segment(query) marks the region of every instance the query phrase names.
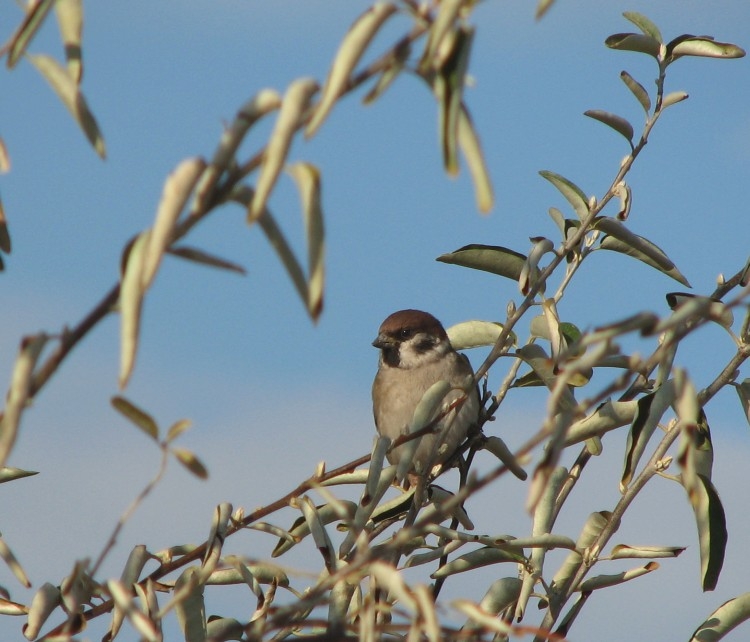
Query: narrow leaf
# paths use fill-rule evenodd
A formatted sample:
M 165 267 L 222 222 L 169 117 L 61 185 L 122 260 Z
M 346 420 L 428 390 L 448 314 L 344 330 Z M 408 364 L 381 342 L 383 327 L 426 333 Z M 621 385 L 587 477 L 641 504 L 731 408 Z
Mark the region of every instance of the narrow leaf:
M 576 185 L 564 177 L 551 171 L 543 170 L 538 173 L 555 186 L 572 206 L 579 219 L 583 220 L 589 213 L 589 207 L 587 198 L 581 189 Z
M 34 369 L 43 348 L 49 337 L 41 333 L 33 336 L 24 337 L 21 342 L 19 353 L 14 366 L 4 412 L 0 416 L 0 467 L 4 467 L 12 450 L 16 440 L 21 417 L 31 394 L 30 387 Z
M 192 474 L 199 478 L 204 480 L 208 478 L 208 471 L 200 460 L 192 451 L 182 448 L 176 447 L 172 447 L 171 450 L 179 462 L 185 466 Z
M 157 424 L 150 414 L 140 408 L 122 396 L 114 396 L 111 400 L 111 405 L 127 419 L 156 441 L 159 439 L 159 430 Z
M 308 263 L 307 310 L 314 322 L 318 320 L 323 308 L 325 265 L 325 236 L 323 216 L 321 201 L 321 191 L 320 172 L 315 166 L 309 163 L 297 163 L 287 168 L 288 173 L 293 177 L 299 189 L 307 241 Z
M 272 89 L 262 89 L 241 107 L 232 123 L 222 136 L 209 165 L 197 185 L 195 201 L 191 207 L 191 212 L 199 213 L 205 211 L 208 203 L 213 196 L 216 185 L 220 177 L 235 159 L 236 152 L 243 140 L 248 130 L 260 119 L 280 107 L 282 99 L 278 92 Z
M 55 4 L 56 16 L 61 37 L 64 47 L 68 71 L 70 75 L 76 83 L 80 84 L 83 72 L 81 47 L 83 23 L 83 13 L 82 0 L 58 0 Z
M 674 558 L 679 556 L 686 549 L 682 547 L 637 546 L 622 545 L 621 544 L 614 547 L 611 552 L 609 558 L 613 560 L 620 559 L 637 559 L 660 558 Z
M 493 190 L 488 170 L 481 147 L 480 142 L 469 113 L 466 107 L 462 104 L 458 118 L 458 141 L 472 177 L 475 191 L 475 197 L 479 211 L 486 214 L 492 209 L 494 202 Z
M 656 245 L 647 239 L 632 232 L 620 222 L 610 217 L 598 217 L 594 224 L 594 228 L 607 233 L 598 246 L 602 249 L 613 251 L 631 256 L 662 272 L 686 286 L 690 288 L 690 284 L 665 253 Z
M 659 58 L 660 49 L 661 45 L 659 41 L 649 36 L 631 33 L 619 33 L 609 36 L 605 41 L 605 45 L 611 49 L 644 53 L 652 56 L 655 58 Z
M 168 443 L 173 441 L 189 429 L 192 423 L 189 419 L 183 419 L 174 423 L 168 430 L 166 440 Z
M 439 103 L 439 131 L 445 169 L 450 176 L 456 176 L 459 170 L 458 157 L 458 140 L 459 118 L 462 107 L 462 95 L 474 31 L 468 28 L 459 28 L 444 39 L 450 50 L 434 77 L 433 88 Z
M 482 448 L 493 454 L 519 479 L 526 480 L 527 474 L 506 444 L 499 436 L 492 435 L 483 443 Z
M 750 378 L 747 378 L 738 384 L 735 384 L 735 388 L 738 394 L 741 405 L 749 425 L 750 423 Z
M 380 74 L 377 81 L 362 99 L 363 104 L 368 105 L 372 103 L 386 92 L 403 70 L 411 53 L 411 46 L 409 42 L 402 42 L 394 48 L 391 54 L 391 62 L 383 70 Z
M 16 65 L 18 61 L 25 52 L 27 48 L 46 18 L 50 10 L 55 4 L 57 0 L 36 0 L 29 3 L 24 20 L 22 22 L 11 38 L 8 47 L 7 66 L 10 70 Z
M 641 397 L 637 402 L 637 410 L 628 434 L 623 472 L 620 483 L 620 491 L 624 494 L 633 477 L 637 466 L 644 452 L 646 447 L 663 415 L 674 400 L 675 393 L 673 384 L 669 383 L 664 385 L 654 392 Z
M 508 278 L 514 281 L 519 281 L 527 256 L 504 247 L 478 244 L 471 244 L 463 247 L 453 252 L 439 256 L 436 260 L 441 262 L 489 272 Z
M 306 308 L 310 298 L 308 292 L 308 285 L 302 268 L 297 258 L 294 254 L 283 233 L 270 213 L 266 211 L 266 213 L 259 219 L 259 223 L 270 244 L 277 253 L 289 275 L 296 290 Z
M 603 123 L 619 133 L 628 140 L 632 148 L 632 141 L 634 134 L 633 126 L 624 118 L 612 113 L 601 110 L 586 110 L 584 115 Z
M 29 55 L 29 59 L 50 85 L 78 124 L 97 153 L 103 160 L 106 156 L 106 150 L 105 143 L 95 118 L 89 108 L 83 95 L 79 90 L 76 80 L 70 75 L 69 71 L 52 58 L 45 55 Z
M 539 0 L 536 8 L 535 15 L 535 20 L 540 20 L 546 15 L 547 11 L 551 8 L 555 1 L 556 0 Z
M 615 574 L 594 576 L 585 580 L 579 585 L 578 590 L 584 593 L 621 584 L 659 569 L 659 564 L 655 562 L 650 562 L 644 566 L 632 569 Z
M 174 239 L 176 225 L 180 215 L 193 189 L 206 166 L 205 160 L 198 158 L 192 158 L 182 161 L 166 179 L 147 247 L 145 249 L 142 282 L 144 291 L 150 287 L 162 260 L 163 255 Z
M 121 320 L 121 333 L 119 387 L 123 390 L 127 385 L 134 367 L 139 341 L 141 314 L 143 299 L 145 292 L 143 284 L 144 259 L 149 242 L 151 231 L 147 230 L 137 236 L 125 249 L 123 253 L 121 283 L 119 300 Z
M 304 496 L 300 498 L 299 504 L 315 544 L 323 559 L 326 569 L 331 573 L 335 572 L 337 565 L 337 560 L 331 540 L 325 528 L 322 520 L 315 506 L 308 496 Z
M 349 518 L 353 517 L 357 510 L 357 504 L 351 501 L 345 500 L 339 500 L 337 507 L 332 504 L 325 504 L 316 506 L 316 510 L 318 517 L 323 526 L 342 519 L 340 512 L 342 507 Z M 274 549 L 271 554 L 272 557 L 277 557 L 285 553 L 304 538 L 310 535 L 310 527 L 303 515 L 296 520 L 288 531 L 294 542 L 290 542 L 287 538 L 281 538 Z
M 644 35 L 649 36 L 660 43 L 663 43 L 663 38 L 659 29 L 654 23 L 645 16 L 639 13 L 630 11 L 623 12 L 624 17 L 640 29 Z
M 453 26 L 464 3 L 463 0 L 443 0 L 438 7 L 437 13 L 430 28 L 424 51 L 419 64 L 419 69 L 426 70 L 432 68 L 436 68 L 440 66 L 434 59 L 449 31 Z
M 244 267 L 235 263 L 193 247 L 183 246 L 173 246 L 166 251 L 171 255 L 200 264 L 230 271 L 245 275 L 246 271 Z
M 515 552 L 511 550 L 489 547 L 483 547 L 460 556 L 445 564 L 435 571 L 430 577 L 434 579 L 439 579 L 485 566 L 508 562 L 521 563 L 525 563 L 526 559 L 523 553 L 523 549 L 518 548 Z
M 691 500 L 697 523 L 701 564 L 701 583 L 703 591 L 709 591 L 715 589 L 723 564 L 727 541 L 727 532 L 725 512 L 717 492 L 711 481 L 702 475 L 698 475 L 699 482 L 697 492 L 693 493 Z
M 609 521 L 611 513 L 604 511 L 598 511 L 590 514 L 586 521 L 580 534 L 576 542 L 577 550 L 569 553 L 554 576 L 551 585 L 555 590 L 560 591 L 571 581 L 579 566 L 584 562 L 582 554 L 597 538 Z
M 650 111 L 651 107 L 651 101 L 648 93 L 644 87 L 638 82 L 626 71 L 621 71 L 620 77 L 639 102 L 647 115 Z
M 29 588 L 31 587 L 31 583 L 28 578 L 26 573 L 9 547 L 2 537 L 0 537 L 0 556 L 15 577 L 24 587 Z
M 370 42 L 387 18 L 393 14 L 398 9 L 392 3 L 378 2 L 371 7 L 355 21 L 342 41 L 323 88 L 321 98 L 305 130 L 305 135 L 308 139 L 315 134 L 332 109 L 334 104 L 346 89 L 351 74 L 361 58 Z
M 2 467 L 0 470 L 0 483 L 3 483 L 39 474 L 35 471 L 29 471 L 11 467 Z
M 292 81 L 284 95 L 277 119 L 263 155 L 263 162 L 257 182 L 256 188 L 248 209 L 247 222 L 252 225 L 263 213 L 267 202 L 285 162 L 295 134 L 309 105 L 311 98 L 318 90 L 318 83 L 313 78 L 303 78 Z
M 737 626 L 750 618 L 750 593 L 745 593 L 725 602 L 710 615 L 696 630 L 690 638 L 690 642 L 717 642 L 722 639 Z

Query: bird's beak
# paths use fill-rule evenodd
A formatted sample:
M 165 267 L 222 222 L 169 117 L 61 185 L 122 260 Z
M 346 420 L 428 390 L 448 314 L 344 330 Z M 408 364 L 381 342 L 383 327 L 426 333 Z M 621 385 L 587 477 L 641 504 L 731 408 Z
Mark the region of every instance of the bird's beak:
M 379 334 L 376 338 L 372 343 L 373 346 L 381 350 L 393 345 L 392 340 L 387 336 L 383 334 Z

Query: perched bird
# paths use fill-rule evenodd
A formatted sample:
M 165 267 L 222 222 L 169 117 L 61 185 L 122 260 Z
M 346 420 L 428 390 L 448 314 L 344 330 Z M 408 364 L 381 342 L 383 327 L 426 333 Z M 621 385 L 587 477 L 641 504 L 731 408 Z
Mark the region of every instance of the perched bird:
M 412 458 L 411 475 L 426 475 L 438 464 L 443 463 L 452 456 L 464 440 L 471 425 L 477 423 L 480 406 L 478 391 L 474 384 L 465 392 L 465 387 L 470 383 L 473 370 L 466 356 L 455 351 L 441 323 L 432 315 L 423 311 L 408 309 L 393 313 L 383 321 L 373 345 L 380 350 L 379 366 L 372 388 L 373 412 L 378 433 L 393 440 L 408 431 L 415 409 L 428 389 L 437 382 L 446 381 L 452 387 L 443 400 L 446 405 L 467 394 L 463 405 L 452 410 L 435 425 L 434 432 L 422 436 Z M 387 457 L 392 464 L 398 464 L 407 447 L 405 443 L 391 451 Z

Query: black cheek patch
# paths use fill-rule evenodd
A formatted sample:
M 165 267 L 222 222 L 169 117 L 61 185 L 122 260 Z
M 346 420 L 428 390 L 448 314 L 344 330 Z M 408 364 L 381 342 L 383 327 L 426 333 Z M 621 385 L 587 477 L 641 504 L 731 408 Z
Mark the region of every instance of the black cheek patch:
M 419 341 L 414 347 L 415 351 L 419 354 L 423 354 L 432 350 L 436 346 L 436 341 L 430 337 L 426 337 Z
M 391 367 L 398 367 L 400 363 L 399 352 L 398 346 L 393 346 L 389 347 L 382 348 L 383 362 Z

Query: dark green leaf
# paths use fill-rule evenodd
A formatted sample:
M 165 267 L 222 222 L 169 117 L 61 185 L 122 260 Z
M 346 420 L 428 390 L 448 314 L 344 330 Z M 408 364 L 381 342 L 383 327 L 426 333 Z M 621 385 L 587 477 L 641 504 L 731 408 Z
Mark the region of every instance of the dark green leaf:
M 651 101 L 648 93 L 644 87 L 638 82 L 626 71 L 621 71 L 620 77 L 639 102 L 647 114 L 650 112 L 651 106 Z
M 623 12 L 624 17 L 640 29 L 644 35 L 649 36 L 660 43 L 663 42 L 663 38 L 659 29 L 652 21 L 645 16 L 639 13 L 630 11 Z
M 240 265 L 208 253 L 202 250 L 193 247 L 183 246 L 175 246 L 168 249 L 166 253 L 200 264 L 227 270 L 242 274 L 246 274 L 245 268 Z
M 699 482 L 697 491 L 692 494 L 691 502 L 695 513 L 700 547 L 702 590 L 707 591 L 714 590 L 723 565 L 727 541 L 727 533 L 725 512 L 717 492 L 711 481 L 703 475 L 697 475 Z
M 649 36 L 631 33 L 620 33 L 609 36 L 605 41 L 605 45 L 610 48 L 617 50 L 638 52 L 647 54 L 652 56 L 658 58 L 660 50 L 660 45 L 659 41 Z
M 458 265 L 492 273 L 517 281 L 520 277 L 527 257 L 522 254 L 501 246 L 496 246 L 477 244 L 473 244 L 462 247 L 453 252 L 439 256 L 436 260 L 444 263 Z
M 583 113 L 589 117 L 605 124 L 619 133 L 628 140 L 632 148 L 632 141 L 634 133 L 632 125 L 625 119 L 615 114 L 601 110 L 588 110 Z

